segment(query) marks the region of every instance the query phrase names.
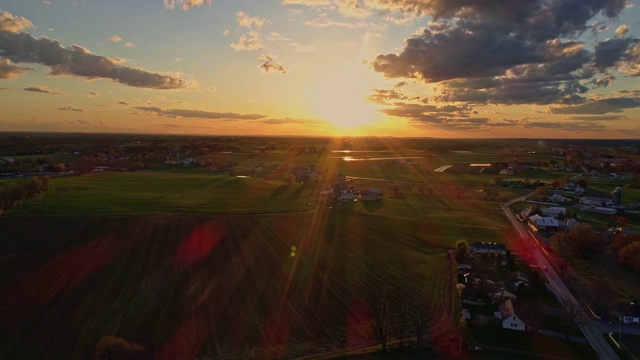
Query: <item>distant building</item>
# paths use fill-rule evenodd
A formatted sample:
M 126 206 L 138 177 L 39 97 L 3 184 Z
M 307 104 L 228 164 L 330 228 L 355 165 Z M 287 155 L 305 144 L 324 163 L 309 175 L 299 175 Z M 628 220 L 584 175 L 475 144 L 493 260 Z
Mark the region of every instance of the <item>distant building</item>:
M 360 199 L 364 201 L 371 201 L 382 200 L 383 198 L 383 193 L 378 189 L 368 189 L 360 191 Z
M 566 215 L 566 208 L 562 207 L 551 207 L 547 208 L 542 208 L 541 211 L 544 216 L 548 217 L 557 218 L 561 214 Z
M 477 254 L 487 253 L 492 254 L 499 254 L 505 256 L 506 254 L 506 248 L 504 244 L 490 243 L 480 242 L 476 242 L 470 246 L 470 255 Z
M 529 226 L 535 231 L 553 231 L 558 230 L 560 226 L 559 221 L 553 218 L 549 217 L 542 217 L 536 214 L 537 215 L 530 216 L 528 222 Z

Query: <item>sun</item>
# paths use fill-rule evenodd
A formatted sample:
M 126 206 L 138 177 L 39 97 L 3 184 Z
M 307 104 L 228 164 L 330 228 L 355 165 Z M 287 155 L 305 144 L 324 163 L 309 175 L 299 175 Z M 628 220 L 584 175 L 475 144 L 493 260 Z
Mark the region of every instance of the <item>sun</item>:
M 310 101 L 312 113 L 316 116 L 330 122 L 342 130 L 356 128 L 363 125 L 372 125 L 383 116 L 377 111 L 379 107 L 366 100 L 373 85 L 371 73 L 363 66 L 357 64 L 334 72 L 321 74 L 311 87 Z

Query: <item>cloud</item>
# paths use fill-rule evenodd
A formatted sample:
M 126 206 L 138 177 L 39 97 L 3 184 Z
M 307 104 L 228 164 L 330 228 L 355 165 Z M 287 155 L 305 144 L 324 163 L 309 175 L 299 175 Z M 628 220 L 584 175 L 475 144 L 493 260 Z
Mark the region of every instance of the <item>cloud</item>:
M 287 5 L 304 5 L 308 6 L 313 7 L 327 6 L 331 4 L 331 0 L 282 0 L 282 4 Z
M 553 129 L 565 131 L 599 131 L 606 130 L 606 127 L 600 123 L 587 121 L 583 122 L 576 122 L 572 121 L 568 122 L 561 122 L 557 121 L 551 122 L 547 121 L 533 122 L 528 121 L 523 123 L 524 128 L 534 128 Z
M 154 114 L 160 116 L 194 118 L 210 119 L 231 120 L 254 120 L 268 117 L 266 115 L 254 114 L 242 114 L 226 112 L 227 113 L 212 112 L 200 110 L 176 109 L 162 109 L 158 107 L 133 107 L 136 109 Z
M 274 55 L 268 54 L 262 54 L 259 59 L 259 67 L 267 73 L 273 71 L 283 73 L 287 73 L 283 65 L 278 63 Z
M 58 110 L 63 111 L 67 111 L 80 112 L 84 111 L 83 109 L 74 107 L 72 106 L 66 106 L 62 107 L 58 107 Z
M 12 79 L 17 77 L 26 71 L 32 70 L 33 69 L 27 68 L 22 67 L 12 64 L 11 60 L 0 57 L 0 79 Z
M 90 98 L 91 97 L 96 97 L 100 96 L 99 92 L 91 91 L 89 93 Z
M 15 16 L 3 10 L 0 14 L 0 31 L 5 31 L 14 33 L 20 31 L 24 29 L 33 27 L 33 24 L 27 19 L 23 17 L 19 16 Z
M 114 35 L 108 37 L 108 40 L 114 42 L 121 42 L 122 40 L 122 38 L 118 36 Z
M 118 101 L 118 104 L 128 106 L 132 105 L 132 104 L 126 101 L 122 100 Z
M 615 34 L 620 37 L 622 37 L 628 33 L 629 29 L 628 25 L 622 24 L 615 30 Z
M 132 42 L 127 42 L 123 45 L 128 48 L 132 48 L 134 47 L 134 43 Z
M 58 91 L 50 89 L 44 86 L 32 86 L 30 87 L 26 87 L 22 89 L 25 91 L 34 92 L 48 94 L 61 95 L 62 93 Z
M 189 10 L 190 8 L 197 7 L 201 6 L 205 4 L 211 5 L 211 0 L 164 0 L 164 7 L 167 9 L 174 10 L 176 6 L 180 7 L 185 11 Z
M 247 14 L 242 11 L 239 11 L 236 15 L 236 20 L 241 27 L 251 28 L 254 26 L 258 28 L 260 28 L 264 25 L 265 19 L 257 16 L 253 17 L 248 16 Z
M 272 125 L 281 125 L 290 124 L 307 126 L 316 127 L 321 127 L 329 125 L 328 121 L 323 120 L 311 119 L 306 119 L 284 118 L 269 118 L 271 119 L 259 120 L 259 122 Z
M 311 52 L 315 52 L 318 50 L 316 45 L 315 44 L 303 45 L 296 43 L 291 43 L 290 46 L 294 47 L 296 52 L 302 53 Z
M 45 37 L 35 38 L 27 33 L 16 33 L 4 31 L 0 31 L 0 53 L 6 58 L 16 63 L 35 63 L 50 67 L 50 74 L 55 76 L 66 75 L 81 77 L 87 79 L 110 79 L 116 82 L 133 87 L 157 89 L 191 89 L 197 87 L 195 82 L 186 80 L 174 75 L 164 75 L 160 73 L 150 72 L 140 68 L 134 68 L 122 65 L 123 59 L 92 54 L 88 49 L 75 44 L 70 47 L 65 47 L 56 40 Z
M 277 32 L 271 32 L 267 37 L 268 40 L 278 42 L 283 42 L 290 41 L 290 40 L 279 33 Z
M 372 10 L 364 5 L 363 7 L 363 2 L 360 0 L 341 0 L 336 2 L 337 7 L 340 14 L 346 17 L 362 19 L 368 17 L 372 14 Z
M 617 68 L 633 75 L 640 74 L 640 47 L 635 51 L 638 40 L 632 37 L 624 38 L 620 36 L 596 43 L 591 51 L 581 40 L 581 35 L 590 29 L 593 18 L 616 18 L 625 7 L 626 0 L 534 0 L 528 1 L 452 0 L 363 0 L 365 5 L 382 10 L 403 12 L 418 16 L 429 15 L 433 20 L 415 34 L 405 40 L 402 49 L 397 53 L 378 55 L 371 64 L 373 69 L 388 78 L 415 79 L 426 84 L 438 83 L 438 101 L 486 104 L 578 104 L 587 101 L 588 84 L 605 85 L 614 79 L 608 78 L 594 79 L 599 74 L 608 74 Z
M 52 4 L 51 0 L 42 0 L 42 3 L 47 5 L 51 5 Z
M 638 40 L 634 38 L 625 38 L 617 37 L 615 38 L 611 38 L 595 44 L 595 56 L 593 62 L 594 67 L 603 72 L 610 68 L 615 66 L 619 62 L 623 60 L 625 54 L 631 45 L 638 43 Z
M 367 99 L 371 102 L 383 105 L 389 105 L 399 101 L 409 100 L 409 97 L 397 90 L 376 89 L 372 89 L 373 94 L 369 95 Z
M 331 19 L 327 19 L 326 16 L 321 16 L 315 19 L 305 21 L 306 26 L 325 28 L 328 27 L 339 27 L 346 28 L 361 29 L 365 28 L 377 30 L 383 30 L 387 28 L 386 24 L 373 23 L 359 22 L 354 22 L 336 21 Z
M 640 97 L 633 97 L 622 96 L 618 97 L 615 97 L 591 100 L 578 105 L 566 106 L 553 106 L 546 109 L 546 113 L 557 114 L 589 114 L 600 115 L 610 113 L 619 113 L 626 109 L 636 108 L 640 107 Z
M 605 121 L 624 120 L 629 118 L 623 115 L 580 115 L 578 116 L 572 116 L 566 117 L 564 118 L 570 120 L 587 121 Z
M 231 43 L 230 46 L 232 48 L 236 51 L 248 51 L 259 50 L 264 47 L 261 40 L 259 32 L 254 31 L 250 31 L 246 34 L 242 34 L 237 43 Z

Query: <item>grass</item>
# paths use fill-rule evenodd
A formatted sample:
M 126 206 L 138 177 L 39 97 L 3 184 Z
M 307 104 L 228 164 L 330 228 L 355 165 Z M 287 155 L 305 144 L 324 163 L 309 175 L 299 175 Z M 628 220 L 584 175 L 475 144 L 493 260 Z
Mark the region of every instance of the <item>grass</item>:
M 438 285 L 447 251 L 443 246 L 434 247 L 427 233 L 418 234 L 408 231 L 388 235 L 388 223 L 373 221 L 361 214 L 335 211 L 319 215 L 188 217 L 163 216 L 139 217 L 41 218 L 35 228 L 30 218 L 2 219 L 4 240 L 0 244 L 3 257 L 0 263 L 0 358 L 42 358 L 49 354 L 72 358 L 88 358 L 94 345 L 103 335 L 114 334 L 145 345 L 145 358 L 178 353 L 196 355 L 237 357 L 244 348 L 261 357 L 283 356 L 299 351 L 310 353 L 322 346 L 341 347 L 373 343 L 366 303 L 369 292 L 384 285 L 422 292 L 431 306 L 436 306 L 443 291 Z M 295 256 L 291 256 L 292 246 L 296 246 Z
M 111 173 L 106 172 L 86 174 L 78 177 L 55 178 L 51 180 L 52 190 L 35 199 L 26 201 L 8 214 L 13 216 L 28 215 L 95 215 L 118 214 L 203 213 L 298 211 L 307 209 L 309 194 L 308 188 L 298 184 L 286 185 L 281 182 L 272 182 L 223 176 L 215 176 L 145 172 L 127 173 Z
M 478 189 L 493 177 L 471 174 L 433 174 L 433 168 L 442 159 L 428 158 L 412 165 L 395 162 L 348 162 L 326 159 L 330 154 L 293 156 L 284 152 L 274 157 L 234 153 L 238 166 L 248 168 L 269 159 L 300 166 L 315 161 L 326 176 L 317 183 L 286 184 L 274 173 L 257 180 L 202 173 L 209 170 L 178 167 L 128 173 L 92 173 L 77 177 L 52 178 L 52 190 L 22 203 L 0 220 L 0 357 L 20 359 L 52 355 L 87 359 L 101 336 L 116 335 L 145 346 L 144 358 L 187 356 L 279 358 L 374 343 L 368 302 L 378 288 L 393 288 L 421 295 L 432 312 L 442 307 L 447 299 L 444 269 L 447 251 L 457 240 L 507 242 L 514 235 L 497 202 L 486 201 Z M 338 202 L 317 200 L 319 191 L 330 187 L 339 174 L 368 178 L 352 181 L 361 188 L 381 188 L 386 196 L 382 202 Z M 509 198 L 528 191 L 519 189 L 500 189 L 500 197 Z M 396 182 L 400 194 L 392 193 L 390 180 Z M 413 192 L 420 185 L 425 194 Z

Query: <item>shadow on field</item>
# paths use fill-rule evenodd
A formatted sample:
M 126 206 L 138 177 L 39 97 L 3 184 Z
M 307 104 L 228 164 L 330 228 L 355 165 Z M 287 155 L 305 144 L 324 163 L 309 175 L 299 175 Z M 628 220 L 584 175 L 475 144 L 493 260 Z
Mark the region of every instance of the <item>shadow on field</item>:
M 382 208 L 383 204 L 382 200 L 378 200 L 374 201 L 364 201 L 362 202 L 364 209 L 368 211 L 369 212 L 375 212 Z
M 271 197 L 274 198 L 280 195 L 286 191 L 289 187 L 291 185 L 287 183 L 278 187 L 272 192 Z

